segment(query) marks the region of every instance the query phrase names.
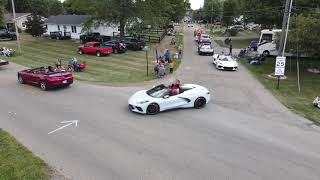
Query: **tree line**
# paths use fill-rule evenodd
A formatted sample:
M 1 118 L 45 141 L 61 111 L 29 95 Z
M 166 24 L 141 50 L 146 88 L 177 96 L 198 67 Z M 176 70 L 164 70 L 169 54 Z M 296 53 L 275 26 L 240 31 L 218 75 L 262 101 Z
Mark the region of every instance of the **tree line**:
M 187 9 L 190 9 L 190 5 L 189 0 L 111 0 L 66 0 L 62 2 L 59 0 L 15 0 L 16 12 L 19 13 L 30 13 L 46 17 L 51 15 L 70 14 L 90 15 L 91 19 L 86 24 L 87 27 L 96 25 L 100 23 L 108 24 L 119 24 L 121 36 L 124 36 L 125 28 L 128 30 L 136 30 L 143 29 L 147 26 L 158 27 L 161 25 L 167 25 L 172 22 L 180 21 L 186 13 Z M 3 14 L 6 12 L 11 12 L 11 0 L 0 0 L 0 23 L 3 23 Z

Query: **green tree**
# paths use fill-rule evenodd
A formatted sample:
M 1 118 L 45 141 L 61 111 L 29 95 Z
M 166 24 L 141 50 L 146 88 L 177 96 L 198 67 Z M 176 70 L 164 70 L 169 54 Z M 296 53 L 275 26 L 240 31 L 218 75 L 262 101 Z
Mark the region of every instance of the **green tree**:
M 320 57 L 320 30 L 319 32 L 320 26 L 320 17 L 308 16 L 298 15 L 300 16 L 294 17 L 293 17 L 291 21 L 292 25 L 288 34 L 287 47 L 287 51 L 292 52 L 290 53 L 296 54 L 298 49 L 298 54 L 300 55 L 304 54 L 309 56 L 313 56 Z
M 33 36 L 38 37 L 38 36 L 42 36 L 46 31 L 45 23 L 44 22 L 41 18 L 42 17 L 33 13 L 31 16 L 32 17 L 28 17 L 26 23 L 26 29 L 25 31 Z
M 204 1 L 203 12 L 203 20 L 208 21 L 206 22 L 211 22 L 211 19 L 213 22 L 217 20 L 221 20 L 223 9 L 223 1 L 221 0 L 206 0 Z
M 0 0 L 0 27 L 4 27 L 5 25 L 5 21 L 4 17 L 5 9 L 6 1 L 4 0 Z
M 224 0 L 223 7 L 223 11 L 222 24 L 227 27 L 231 25 L 232 25 L 232 23 L 234 19 L 235 18 L 239 15 L 238 12 L 237 6 L 237 2 L 234 0 L 226 0 L 225 2 Z
M 65 14 L 65 10 L 63 5 L 60 0 L 50 0 L 49 3 L 49 15 L 58 15 Z

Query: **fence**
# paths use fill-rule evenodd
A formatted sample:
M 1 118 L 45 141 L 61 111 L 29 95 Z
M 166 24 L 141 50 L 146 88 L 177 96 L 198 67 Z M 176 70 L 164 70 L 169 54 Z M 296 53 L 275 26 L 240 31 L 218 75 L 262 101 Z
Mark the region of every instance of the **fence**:
M 138 39 L 143 40 L 146 42 L 155 43 L 159 43 L 163 40 L 167 33 L 167 30 L 150 30 L 142 33 L 139 33 L 125 34 L 124 37 L 133 37 Z M 120 36 L 118 32 L 113 32 L 113 38 L 120 38 Z

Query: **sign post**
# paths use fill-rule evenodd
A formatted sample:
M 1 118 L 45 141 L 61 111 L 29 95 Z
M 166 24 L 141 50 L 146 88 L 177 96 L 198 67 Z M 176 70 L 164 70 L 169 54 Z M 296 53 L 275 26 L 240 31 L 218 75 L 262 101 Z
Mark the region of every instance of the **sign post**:
M 280 83 L 280 76 L 284 76 L 285 72 L 286 58 L 287 57 L 279 56 L 276 58 L 275 71 L 275 76 L 279 77 L 278 78 L 277 89 L 279 89 Z
M 146 67 L 147 77 L 149 73 L 148 70 L 149 72 L 148 68 L 149 70 L 148 56 L 148 51 L 151 49 L 147 46 L 146 45 L 143 49 L 146 53 Z

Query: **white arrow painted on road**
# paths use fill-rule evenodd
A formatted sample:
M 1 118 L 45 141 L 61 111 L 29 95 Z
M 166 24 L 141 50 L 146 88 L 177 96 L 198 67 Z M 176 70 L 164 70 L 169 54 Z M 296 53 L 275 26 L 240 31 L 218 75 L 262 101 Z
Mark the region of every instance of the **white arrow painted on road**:
M 60 123 L 64 124 L 65 124 L 65 125 L 50 132 L 47 134 L 51 134 L 58 131 L 63 129 L 73 124 L 75 124 L 75 128 L 76 126 L 77 128 L 78 120 L 73 120 L 71 121 L 63 121 Z

